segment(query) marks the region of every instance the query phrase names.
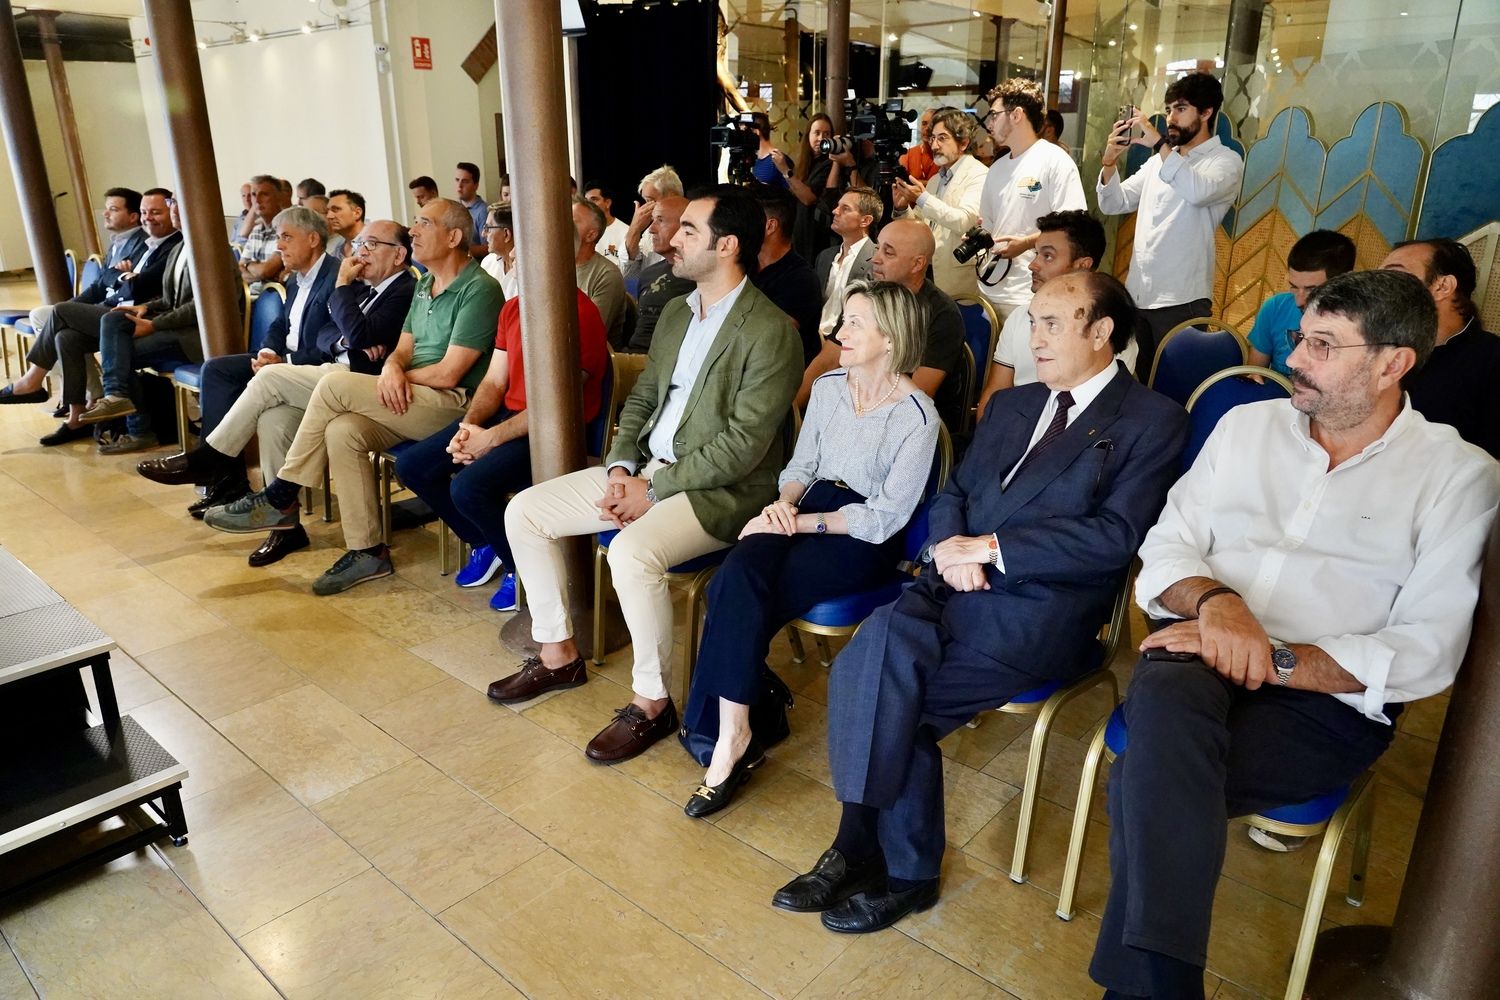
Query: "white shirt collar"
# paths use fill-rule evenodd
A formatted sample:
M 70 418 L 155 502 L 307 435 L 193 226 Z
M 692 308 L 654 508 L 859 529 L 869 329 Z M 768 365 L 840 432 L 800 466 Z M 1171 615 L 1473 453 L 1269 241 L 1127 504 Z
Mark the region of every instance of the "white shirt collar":
M 117 245 L 131 238 L 137 233 L 142 232 L 142 227 L 138 225 L 121 232 L 113 234 L 111 238 L 111 246 Z
M 1401 409 L 1391 423 L 1379 437 L 1364 447 L 1359 454 L 1343 462 L 1339 468 L 1364 461 L 1384 450 L 1412 424 L 1414 411 L 1407 395 L 1403 392 Z M 1316 451 L 1326 455 L 1326 450 L 1310 435 L 1310 417 L 1287 402 L 1292 414 L 1291 427 L 1294 437 L 1305 451 Z
M 725 313 L 730 309 L 743 291 L 748 282 L 748 274 L 741 281 L 738 285 L 714 304 L 704 309 L 701 305 L 701 291 L 696 287 L 687 297 L 687 303 L 692 311 L 694 318 L 701 322 L 708 322 Z
M 315 280 L 323 263 L 327 256 L 327 253 L 319 253 L 310 267 L 305 271 L 298 273 L 298 283 L 301 288 L 309 288 Z
M 852 244 L 845 250 L 841 247 L 840 253 L 836 255 L 835 261 L 853 258 L 857 257 L 865 244 L 869 242 L 869 238 L 867 234 L 859 240 Z
M 173 234 L 169 233 L 160 237 L 155 237 L 148 235 L 144 238 L 148 250 L 153 250 Z
M 1069 415 L 1075 415 L 1084 411 L 1114 378 L 1118 371 L 1118 362 L 1113 360 L 1110 364 L 1080 385 L 1070 390 L 1073 402 Z M 1053 390 L 1049 396 L 1049 405 L 1054 405 L 1059 391 Z

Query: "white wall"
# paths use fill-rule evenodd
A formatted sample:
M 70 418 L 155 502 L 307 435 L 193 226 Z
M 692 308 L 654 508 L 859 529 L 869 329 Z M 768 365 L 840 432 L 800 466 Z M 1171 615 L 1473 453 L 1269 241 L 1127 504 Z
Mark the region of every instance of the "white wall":
M 140 191 L 157 183 L 158 176 L 147 134 L 145 112 L 134 66 L 128 63 L 68 62 L 66 68 L 91 191 L 85 197 L 97 216 L 106 188 L 123 185 Z M 25 67 L 52 193 L 69 192 L 56 202 L 64 246 L 83 256 L 85 247 L 77 215 L 74 192 L 62 141 L 62 136 L 45 62 L 28 60 Z M 17 270 L 33 266 L 14 180 L 8 165 L 0 170 L 0 270 Z M 99 224 L 101 241 L 109 239 Z

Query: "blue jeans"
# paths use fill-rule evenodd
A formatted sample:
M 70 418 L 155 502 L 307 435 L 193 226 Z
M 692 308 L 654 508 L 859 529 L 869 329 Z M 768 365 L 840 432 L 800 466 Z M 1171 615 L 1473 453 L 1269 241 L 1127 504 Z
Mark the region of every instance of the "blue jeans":
M 458 422 L 402 450 L 395 467 L 400 481 L 429 505 L 463 542 L 475 547 L 489 545 L 510 571 L 515 567 L 505 532 L 504 517 L 508 496 L 532 485 L 529 439 L 523 436 L 501 444 L 468 466 L 456 465 L 445 448 L 458 429 Z M 513 415 L 502 408 L 486 426 L 494 426 Z
M 182 348 L 179 334 L 175 331 L 155 332 L 139 338 L 134 337 L 134 325 L 125 313 L 107 312 L 101 317 L 99 334 L 103 390 L 108 395 L 127 397 L 137 406 L 137 412 L 126 417 L 128 433 L 137 436 L 152 431 L 137 369 L 172 362 L 185 362 L 190 359 Z

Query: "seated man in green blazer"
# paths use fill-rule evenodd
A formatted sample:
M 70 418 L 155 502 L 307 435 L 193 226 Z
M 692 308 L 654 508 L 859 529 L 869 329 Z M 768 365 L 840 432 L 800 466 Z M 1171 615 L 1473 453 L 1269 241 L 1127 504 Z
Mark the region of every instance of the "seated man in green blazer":
M 660 315 L 644 369 L 621 413 L 619 430 L 604 464 L 533 486 L 510 502 L 505 520 L 519 578 L 523 581 L 540 653 L 488 688 L 490 698 L 502 702 L 524 701 L 550 690 L 581 685 L 588 679 L 566 609 L 563 553 L 558 539 L 620 528 L 609 548 L 609 564 L 634 651 L 633 698 L 586 747 L 589 758 L 611 764 L 636 756 L 679 725 L 667 686 L 673 643 L 672 603 L 665 576 L 671 566 L 731 545 L 742 526 L 776 495 L 777 476 L 784 462 L 783 431 L 802 373 L 801 340 L 786 316 L 747 280 L 755 268 L 764 230 L 764 212 L 745 190 L 725 185 L 702 193 L 687 205 L 671 244 L 681 255 L 672 272 L 697 284 L 689 295 L 669 302 Z

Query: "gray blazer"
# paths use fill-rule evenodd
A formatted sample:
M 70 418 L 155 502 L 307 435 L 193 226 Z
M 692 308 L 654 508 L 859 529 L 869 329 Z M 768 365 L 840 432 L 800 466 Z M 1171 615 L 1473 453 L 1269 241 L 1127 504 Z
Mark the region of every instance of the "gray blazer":
M 875 248 L 875 241 L 872 235 L 857 253 L 849 274 L 849 280 L 873 279 L 872 260 Z M 835 257 L 842 249 L 841 242 L 825 249 L 817 255 L 814 266 L 817 277 L 820 296 L 825 293 Z

